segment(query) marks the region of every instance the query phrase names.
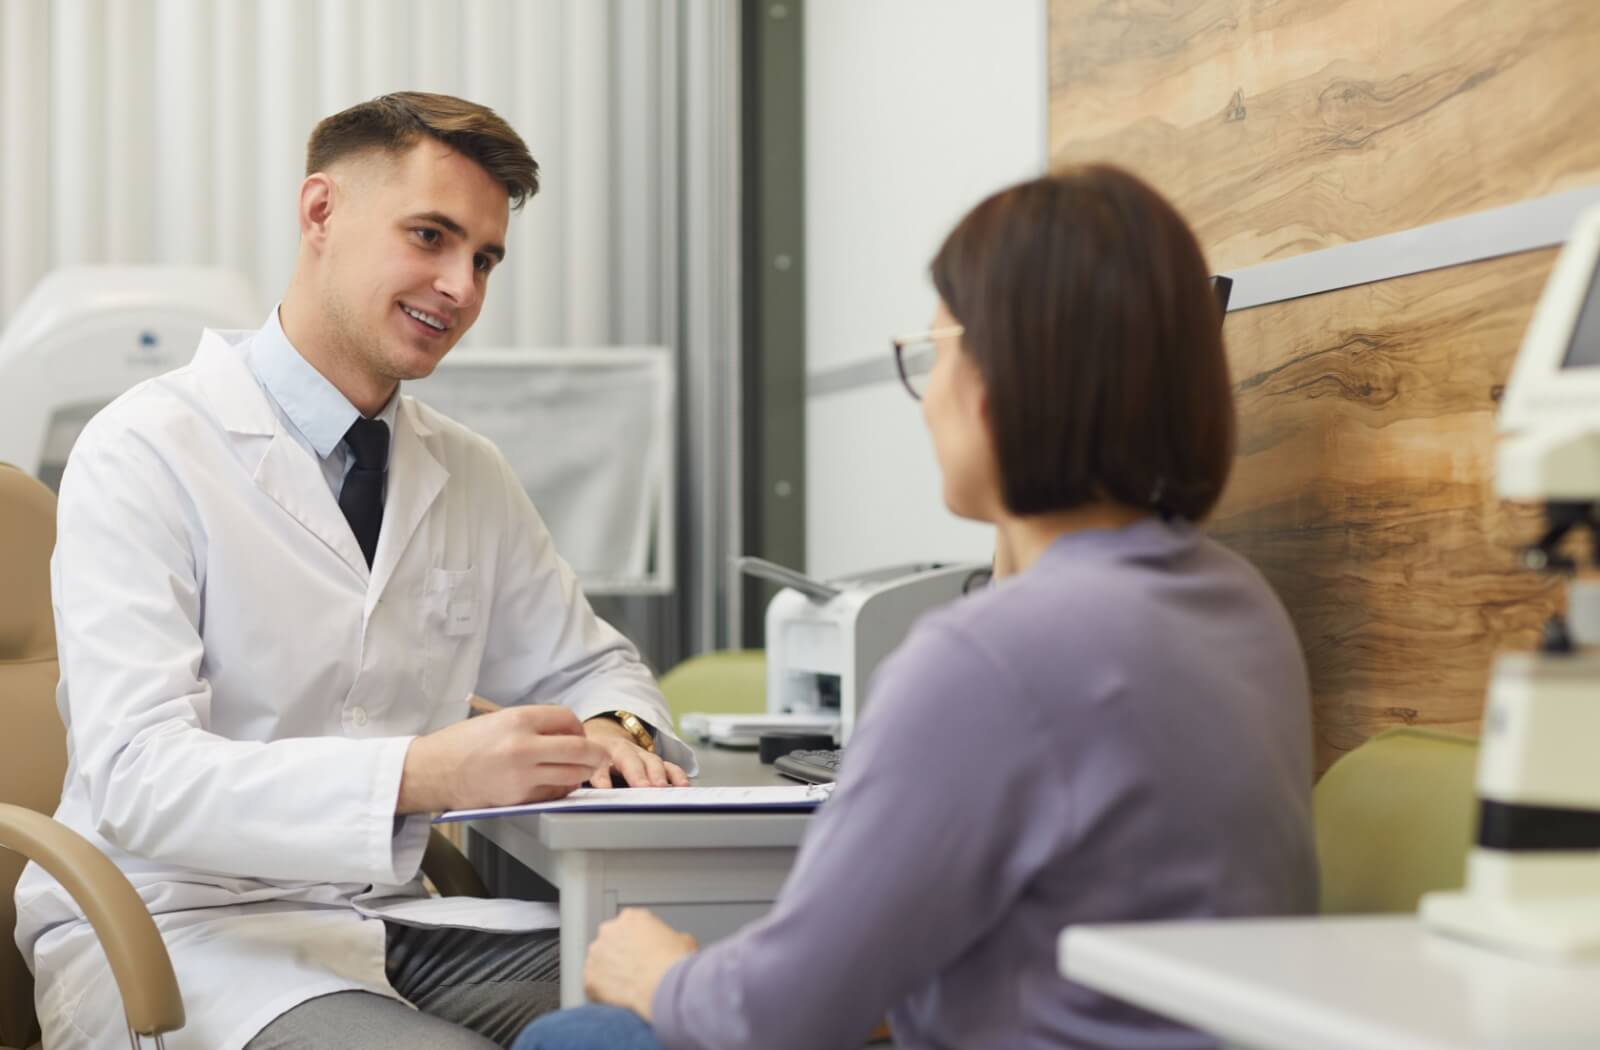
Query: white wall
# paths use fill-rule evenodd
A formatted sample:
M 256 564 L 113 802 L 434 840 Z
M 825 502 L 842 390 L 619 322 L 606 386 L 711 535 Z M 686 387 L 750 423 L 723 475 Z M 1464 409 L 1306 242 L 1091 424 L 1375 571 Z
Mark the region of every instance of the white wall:
M 1046 3 L 1042 0 L 810 0 L 805 7 L 807 368 L 811 375 L 888 355 L 891 335 L 927 328 L 936 301 L 926 267 L 943 238 L 966 210 L 994 190 L 1043 171 L 1047 154 Z M 894 380 L 807 398 L 807 570 L 825 577 L 875 565 L 926 559 L 989 558 L 993 530 L 954 518 L 943 506 L 937 470 L 917 406 Z

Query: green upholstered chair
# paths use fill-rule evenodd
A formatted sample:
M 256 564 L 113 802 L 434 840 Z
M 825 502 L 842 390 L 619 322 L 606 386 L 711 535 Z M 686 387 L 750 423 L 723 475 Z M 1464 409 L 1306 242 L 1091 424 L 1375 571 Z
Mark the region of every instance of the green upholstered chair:
M 1371 739 L 1337 761 L 1316 785 L 1313 795 L 1314 822 L 1321 874 L 1321 911 L 1326 914 L 1413 912 L 1424 892 L 1459 888 L 1464 884 L 1466 857 L 1473 838 L 1477 808 L 1475 782 L 1478 749 L 1476 739 L 1408 727 L 1389 730 Z
M 764 650 L 730 650 L 708 652 L 691 657 L 674 667 L 660 678 L 660 686 L 675 721 L 680 721 L 685 713 L 738 714 L 763 712 L 766 707 L 766 663 Z

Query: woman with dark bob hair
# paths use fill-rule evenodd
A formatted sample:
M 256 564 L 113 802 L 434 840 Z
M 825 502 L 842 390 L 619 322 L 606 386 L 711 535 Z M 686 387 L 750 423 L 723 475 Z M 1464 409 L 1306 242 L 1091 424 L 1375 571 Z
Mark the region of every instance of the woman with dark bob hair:
M 931 265 L 940 301 L 928 334 L 934 357 L 925 385 L 897 340 L 908 388 L 919 398 L 952 512 L 996 524 L 1000 550 L 1014 575 L 926 616 L 880 670 L 832 798 L 817 813 L 779 900 L 768 916 L 704 950 L 645 911 L 629 910 L 601 927 L 584 971 L 593 1006 L 547 1016 L 524 1031 L 515 1050 L 581 1047 L 825 1048 L 858 1046 L 887 1011 L 898 1047 L 1210 1047 L 1210 1039 L 1061 978 L 1056 939 L 1072 923 L 1290 914 L 1313 911 L 1318 891 L 1308 807 L 1312 775 L 1309 689 L 1302 654 L 1283 608 L 1257 572 L 1196 528 L 1220 498 L 1233 454 L 1233 406 L 1217 307 L 1198 242 L 1174 209 L 1142 180 L 1111 166 L 1085 166 L 1029 181 L 983 200 L 951 233 Z

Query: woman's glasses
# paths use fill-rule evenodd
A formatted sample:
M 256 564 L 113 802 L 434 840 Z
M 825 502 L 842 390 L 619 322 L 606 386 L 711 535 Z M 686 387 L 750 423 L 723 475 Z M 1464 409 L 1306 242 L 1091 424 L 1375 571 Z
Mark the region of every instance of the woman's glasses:
M 901 336 L 891 339 L 898 373 L 905 388 L 913 399 L 920 401 L 927 386 L 930 371 L 934 363 L 937 340 L 944 338 L 959 338 L 964 332 L 964 326 L 954 325 Z

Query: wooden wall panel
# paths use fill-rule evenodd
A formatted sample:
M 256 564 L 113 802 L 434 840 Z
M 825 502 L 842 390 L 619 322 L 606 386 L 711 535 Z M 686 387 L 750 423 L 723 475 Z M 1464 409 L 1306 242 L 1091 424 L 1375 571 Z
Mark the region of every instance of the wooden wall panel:
M 1107 158 L 1140 172 L 1178 203 L 1198 231 L 1214 269 L 1228 271 L 1600 181 L 1600 80 L 1591 70 L 1600 48 L 1600 2 L 1587 0 L 1051 0 L 1051 151 L 1054 162 Z M 1240 459 L 1211 531 L 1259 565 L 1285 599 L 1306 647 L 1316 700 L 1319 768 L 1387 724 L 1406 723 L 1472 729 L 1480 715 L 1490 658 L 1497 648 L 1528 648 L 1559 599 L 1559 587 L 1516 567 L 1516 551 L 1539 532 L 1538 509 L 1498 502 L 1492 489 L 1493 412 L 1554 252 L 1543 250 L 1232 313 L 1225 325 L 1240 417 Z
M 1227 323 L 1240 424 L 1238 463 L 1210 531 L 1260 567 L 1289 607 L 1302 640 L 1315 687 L 1319 769 L 1387 724 L 1423 724 L 1473 731 L 1479 718 L 1490 658 L 1497 647 L 1530 648 L 1560 595 L 1549 581 L 1516 566 L 1517 551 L 1540 532 L 1538 509 L 1498 502 L 1491 488 L 1494 410 L 1520 336 L 1555 254 L 1545 250 L 1388 281 L 1230 315 Z
M 1050 11 L 1051 151 L 1053 160 L 1114 159 L 1144 174 L 1171 196 L 1193 223 L 1215 268 L 1225 270 L 1403 229 L 1588 183 L 1600 168 L 1600 78 L 1592 73 L 1600 47 L 1600 2 L 1578 0 L 1052 0 Z

